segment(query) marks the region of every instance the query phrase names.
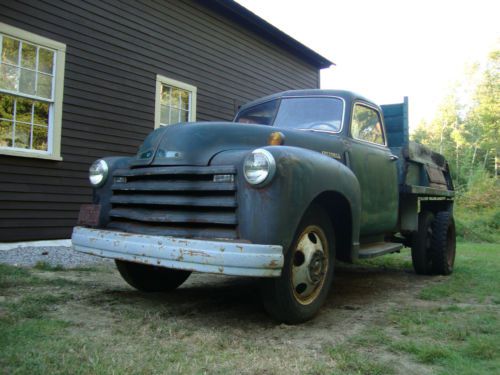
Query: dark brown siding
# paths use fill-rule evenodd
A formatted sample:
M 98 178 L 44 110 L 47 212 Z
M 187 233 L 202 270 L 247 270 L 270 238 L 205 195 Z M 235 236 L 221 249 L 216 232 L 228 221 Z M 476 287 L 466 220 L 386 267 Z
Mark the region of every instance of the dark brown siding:
M 212 120 L 231 120 L 237 105 L 267 94 L 288 89 L 315 88 L 319 86 L 319 70 L 313 66 L 253 32 L 204 6 L 202 2 L 174 0 L 142 1 L 88 0 L 43 1 L 12 0 L 2 2 L 0 21 L 67 44 L 64 91 L 62 142 L 62 162 L 15 157 L 0 156 L 0 241 L 60 238 L 68 237 L 76 220 L 79 204 L 90 201 L 91 191 L 87 182 L 88 165 L 96 158 L 113 155 L 132 155 L 144 137 L 153 129 L 156 73 L 197 86 L 198 90 L 197 119 L 201 121 Z

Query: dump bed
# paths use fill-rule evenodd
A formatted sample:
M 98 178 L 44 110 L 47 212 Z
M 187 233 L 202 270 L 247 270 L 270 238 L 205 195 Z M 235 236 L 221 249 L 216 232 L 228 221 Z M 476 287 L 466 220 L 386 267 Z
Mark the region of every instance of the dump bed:
M 399 189 L 402 194 L 409 194 L 421 196 L 438 197 L 454 197 L 454 188 L 451 178 L 448 164 L 443 155 L 439 154 L 420 144 L 409 141 L 408 102 L 406 96 L 403 103 L 385 105 L 381 106 L 383 112 L 385 125 L 389 146 L 394 155 L 399 156 L 398 165 L 398 169 Z

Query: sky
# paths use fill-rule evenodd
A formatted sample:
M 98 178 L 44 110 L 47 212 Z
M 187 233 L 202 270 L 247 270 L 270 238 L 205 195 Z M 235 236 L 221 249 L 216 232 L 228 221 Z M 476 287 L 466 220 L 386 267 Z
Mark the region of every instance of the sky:
M 439 104 L 450 91 L 454 84 L 462 79 L 468 66 L 485 61 L 490 51 L 500 47 L 500 0 L 476 0 L 472 1 L 454 0 L 421 0 L 417 1 L 369 0 L 343 1 L 337 0 L 238 0 L 236 1 L 297 40 L 335 63 L 333 67 L 323 70 L 321 74 L 321 88 L 354 90 L 379 104 L 402 102 L 405 95 L 409 97 L 410 113 L 410 127 L 414 129 L 422 119 L 431 120 Z

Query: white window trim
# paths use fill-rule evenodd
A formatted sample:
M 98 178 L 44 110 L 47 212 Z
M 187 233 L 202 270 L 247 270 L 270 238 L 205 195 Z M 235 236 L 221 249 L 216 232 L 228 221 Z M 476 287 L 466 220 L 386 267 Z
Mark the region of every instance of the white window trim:
M 63 96 L 64 84 L 64 73 L 66 45 L 62 43 L 55 41 L 7 24 L 0 22 L 0 33 L 34 44 L 56 50 L 56 58 L 54 76 L 54 104 L 53 115 L 49 125 L 48 137 L 49 147 L 48 152 L 33 150 L 19 150 L 0 147 L 0 155 L 4 155 L 44 159 L 62 161 L 61 152 L 61 137 Z
M 161 94 L 161 85 L 164 84 L 182 89 L 191 92 L 190 99 L 189 115 L 188 122 L 195 122 L 196 120 L 197 91 L 197 87 L 189 84 L 166 77 L 161 75 L 157 75 L 156 78 L 155 108 L 155 123 L 154 127 L 155 129 L 160 127 L 160 116 Z

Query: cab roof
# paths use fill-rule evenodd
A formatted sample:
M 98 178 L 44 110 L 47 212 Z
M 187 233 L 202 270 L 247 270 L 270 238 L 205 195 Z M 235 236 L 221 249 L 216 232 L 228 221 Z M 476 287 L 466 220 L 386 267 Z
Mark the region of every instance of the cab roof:
M 280 92 L 267 96 L 260 98 L 245 104 L 240 107 L 239 111 L 243 110 L 247 108 L 252 107 L 258 104 L 277 99 L 288 97 L 320 97 L 322 96 L 327 97 L 332 96 L 339 97 L 343 98 L 346 102 L 362 101 L 376 105 L 374 102 L 354 92 L 345 90 L 334 90 L 312 89 L 307 89 L 305 90 L 291 90 Z

